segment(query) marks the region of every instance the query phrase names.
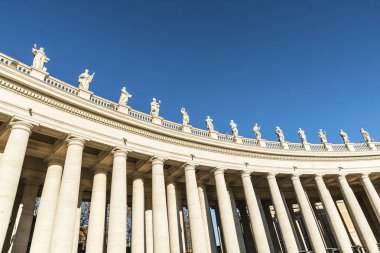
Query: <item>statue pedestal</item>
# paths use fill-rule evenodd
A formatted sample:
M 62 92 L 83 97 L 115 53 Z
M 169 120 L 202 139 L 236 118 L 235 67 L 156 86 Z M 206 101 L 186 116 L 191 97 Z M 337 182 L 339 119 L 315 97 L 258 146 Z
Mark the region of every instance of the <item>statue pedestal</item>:
M 259 140 L 258 141 L 259 147 L 267 148 L 266 147 L 266 140 L 261 139 Z
M 375 151 L 376 150 L 378 150 L 373 142 L 368 142 L 366 143 L 368 147 L 368 148 Z
M 355 151 L 355 149 L 352 143 L 347 143 L 346 146 L 349 151 Z
M 130 113 L 129 112 L 130 107 L 125 105 L 118 105 L 117 110 L 122 113 L 126 114 Z
M 87 100 L 91 100 L 90 99 L 93 94 L 93 92 L 88 91 L 81 89 L 79 89 L 79 91 L 78 96 L 83 98 Z
M 216 131 L 209 131 L 210 134 L 210 138 L 214 139 L 218 139 L 218 132 Z
M 237 143 L 242 144 L 242 137 L 240 136 L 238 136 L 234 138 L 234 142 Z
M 182 127 L 182 131 L 187 133 L 191 133 L 191 127 L 193 126 L 187 125 L 183 125 Z
M 326 143 L 324 143 L 324 146 L 327 151 L 333 151 L 333 149 L 331 145 L 332 144 Z
M 281 142 L 281 147 L 284 149 L 288 150 L 289 148 L 288 143 L 286 142 Z
M 164 118 L 160 117 L 157 117 L 153 116 L 152 121 L 152 123 L 159 125 L 162 125 L 162 119 Z
M 310 151 L 311 151 L 310 144 L 306 142 L 301 144 L 303 145 L 303 146 L 305 150 Z
M 49 77 L 49 75 L 50 74 L 45 71 L 38 69 L 34 67 L 31 67 L 31 69 L 30 76 L 34 77 L 40 80 L 45 81 L 45 79 L 48 75 Z

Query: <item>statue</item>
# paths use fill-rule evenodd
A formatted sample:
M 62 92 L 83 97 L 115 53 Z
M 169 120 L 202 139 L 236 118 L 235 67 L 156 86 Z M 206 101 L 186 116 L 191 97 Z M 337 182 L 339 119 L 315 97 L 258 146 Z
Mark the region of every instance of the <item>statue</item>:
M 276 129 L 275 133 L 277 134 L 279 141 L 279 142 L 283 143 L 285 141 L 283 132 L 278 125 L 277 127 L 276 125 Z
M 121 94 L 119 100 L 119 105 L 122 105 L 126 106 L 128 102 L 129 98 L 130 98 L 133 96 L 127 92 L 126 87 L 123 87 L 121 91 Z
M 232 120 L 231 119 L 230 124 L 231 130 L 234 137 L 235 138 L 239 137 L 238 136 L 238 133 L 237 124 Z
M 84 69 L 86 70 L 81 74 L 80 75 L 78 79 L 79 86 L 79 90 L 80 89 L 87 91 L 89 90 L 89 86 L 92 81 L 95 74 L 95 71 L 91 76 L 88 69 Z
M 320 129 L 318 133 L 318 135 L 320 139 L 322 144 L 327 144 L 328 140 L 327 142 L 326 132 L 321 129 Z
M 301 127 L 300 129 L 299 127 L 298 134 L 303 144 L 306 143 L 307 143 L 307 141 L 306 136 L 304 131 Z
M 341 128 L 340 130 L 340 134 L 343 139 L 344 143 L 347 144 L 349 143 L 349 139 L 347 133 L 345 133 Z
M 161 102 L 160 99 L 157 103 L 156 98 L 153 98 L 152 102 L 151 103 L 151 110 L 150 114 L 154 117 L 158 117 L 159 115 L 160 106 Z
M 187 113 L 185 108 L 183 106 L 180 111 L 183 117 L 182 122 L 182 124 L 186 126 L 187 125 L 189 124 L 189 117 L 188 113 Z
M 360 132 L 361 134 L 366 143 L 368 143 L 372 141 L 372 139 L 367 131 L 366 131 L 362 128 L 361 127 Z
M 35 43 L 34 45 L 34 49 L 33 47 L 32 52 L 34 56 L 33 62 L 32 66 L 37 69 L 44 71 L 48 70 L 45 68 L 47 67 L 44 67 L 45 62 L 46 64 L 50 60 L 46 55 L 43 47 L 40 47 L 40 49 L 37 49 L 37 45 Z
M 207 129 L 210 131 L 214 131 L 214 129 L 213 120 L 209 117 L 211 116 L 207 116 L 206 121 Z
M 261 128 L 256 122 L 253 128 L 253 132 L 255 133 L 256 137 L 257 140 L 261 140 L 261 135 L 260 130 Z

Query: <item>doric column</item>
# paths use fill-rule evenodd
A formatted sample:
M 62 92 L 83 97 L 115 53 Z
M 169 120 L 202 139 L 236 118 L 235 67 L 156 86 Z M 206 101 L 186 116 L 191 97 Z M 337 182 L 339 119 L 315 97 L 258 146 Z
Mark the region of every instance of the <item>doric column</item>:
M 182 192 L 177 192 L 178 213 L 179 221 L 180 237 L 180 241 L 181 253 L 185 253 L 186 251 L 186 245 L 185 232 L 185 228 L 183 210 L 183 203 Z
M 250 173 L 249 171 L 243 171 L 241 175 L 242 179 L 245 196 L 249 214 L 249 218 L 251 222 L 252 230 L 253 235 L 256 243 L 257 252 L 259 253 L 270 252 L 270 247 L 268 243 L 268 239 L 266 234 L 265 227 L 263 222 L 265 217 L 262 217 L 257 199 L 252 183 Z
M 126 248 L 126 238 L 127 216 L 127 150 L 117 149 L 112 152 L 114 156 L 113 161 L 112 177 L 111 186 L 110 208 L 109 221 L 108 236 L 107 251 L 108 253 L 121 252 L 125 252 Z
M 214 171 L 218 203 L 221 220 L 222 225 L 223 237 L 225 241 L 225 247 L 227 252 L 236 252 L 239 248 L 239 244 L 234 221 L 233 215 L 230 198 L 228 193 L 224 176 L 224 169 L 218 168 Z
M 145 242 L 146 246 L 145 247 L 146 253 L 153 253 L 153 228 L 152 209 L 152 202 L 151 198 L 147 198 L 145 204 Z
M 21 173 L 23 163 L 30 134 L 31 134 L 32 125 L 26 122 L 19 121 L 11 123 L 11 131 L 7 143 L 0 161 L 0 237 L 0 249 L 2 249 L 12 212 L 14 202 Z
M 22 253 L 26 253 L 28 248 L 29 239 L 33 220 L 36 201 L 37 193 L 40 185 L 36 182 L 26 180 L 24 184 L 23 196 L 21 203 L 23 204 L 23 208 L 21 216 L 13 245 L 12 252 Z
M 240 253 L 246 253 L 246 251 L 243 234 L 242 229 L 237 211 L 237 209 L 235 200 L 233 192 L 231 187 L 230 187 L 227 189 L 230 197 L 231 204 L 233 215 L 235 226 L 236 231 L 238 239 Z
M 87 239 L 86 246 L 86 252 L 89 253 L 103 252 L 104 235 L 105 227 L 106 196 L 107 184 L 107 173 L 109 169 L 108 167 L 100 164 L 95 167 L 94 172 L 92 191 L 90 210 Z
M 167 191 L 167 195 L 168 215 L 169 229 L 170 247 L 170 251 L 173 252 L 181 252 L 180 237 L 179 220 L 178 205 L 177 200 L 176 185 L 173 180 L 170 180 L 170 182 L 168 182 L 166 187 Z
M 192 249 L 194 253 L 204 253 L 206 246 L 205 238 L 203 221 L 198 192 L 197 189 L 197 185 L 195 171 L 195 165 L 191 164 L 186 164 L 184 170 L 185 170 L 186 190 L 187 201 L 189 212 L 190 227 L 192 242 Z
M 74 231 L 73 238 L 72 253 L 77 253 L 78 251 L 79 240 L 80 230 L 80 223 L 82 211 L 81 209 L 83 194 L 84 188 L 80 187 L 79 193 L 78 196 L 78 200 L 76 212 L 76 218 Z
M 327 216 L 330 224 L 337 244 L 339 248 L 342 252 L 352 252 L 350 240 L 348 236 L 345 228 L 332 197 L 323 180 L 322 175 L 315 175 L 315 179 L 317 187 L 323 206 L 326 211 Z
M 246 206 L 244 203 L 240 202 L 239 204 L 238 202 L 238 208 L 239 210 L 241 223 L 243 232 L 243 236 L 246 249 L 247 252 L 256 252 L 255 240 L 254 240 L 250 222 L 249 220 L 248 213 Z
M 287 212 L 285 205 L 282 198 L 281 193 L 276 180 L 276 174 L 270 172 L 267 177 L 268 182 L 270 190 L 272 201 L 275 208 L 276 216 L 277 216 L 285 246 L 287 252 L 298 252 L 298 248 L 296 240 Z
M 217 251 L 214 232 L 211 217 L 206 188 L 204 185 L 199 185 L 198 188 L 198 192 L 201 208 L 202 215 L 206 241 L 207 252 L 210 253 L 216 253 Z
M 71 251 L 72 249 L 74 234 L 78 198 L 80 183 L 82 158 L 84 145 L 85 141 L 83 139 L 74 137 L 68 140 L 68 146 L 60 190 L 52 237 L 50 248 L 51 252 L 59 253 L 61 252 L 66 253 Z
M 59 157 L 55 156 L 50 156 L 48 159 L 48 166 L 39 205 L 38 213 L 34 229 L 31 246 L 30 253 L 48 253 L 53 230 L 54 222 L 58 200 L 62 174 L 63 168 L 63 159 Z
M 320 233 L 312 210 L 306 194 L 301 183 L 299 175 L 293 175 L 292 178 L 293 186 L 295 191 L 299 206 L 301 210 L 302 214 L 310 240 L 314 250 L 314 252 L 319 253 L 325 253 L 326 251 L 325 245 Z
M 142 175 L 136 175 L 133 180 L 132 201 L 132 248 L 131 253 L 145 253 L 144 234 L 144 211 L 145 213 L 144 204 L 144 183 Z
M 165 182 L 163 166 L 164 164 L 164 158 L 155 157 L 152 161 L 152 200 L 153 222 L 153 236 L 154 242 L 153 244 L 154 248 L 154 252 L 167 253 L 171 252 L 170 251 L 169 236 L 168 225 L 167 208 L 165 188 Z
M 345 202 L 348 206 L 350 213 L 358 230 L 361 240 L 365 247 L 367 251 L 372 253 L 379 252 L 376 239 L 361 208 L 353 192 L 346 179 L 346 175 L 340 175 L 338 180 Z
M 380 222 L 380 199 L 378 194 L 369 178 L 369 174 L 367 173 L 363 173 L 361 177 L 361 181 L 369 200 L 379 222 Z

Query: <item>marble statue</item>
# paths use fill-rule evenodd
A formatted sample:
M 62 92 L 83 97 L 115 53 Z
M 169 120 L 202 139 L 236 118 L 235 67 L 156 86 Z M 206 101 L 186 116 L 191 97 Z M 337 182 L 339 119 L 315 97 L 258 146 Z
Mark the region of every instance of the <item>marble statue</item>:
M 214 129 L 213 120 L 209 117 L 211 116 L 207 116 L 206 121 L 207 129 L 210 131 L 214 131 Z
M 349 143 L 349 139 L 347 133 L 345 133 L 341 128 L 340 130 L 340 134 L 343 139 L 344 143 L 347 144 Z
M 303 129 L 301 128 L 299 128 L 298 133 L 299 136 L 302 142 L 303 143 L 307 143 L 307 141 L 305 133 Z
M 127 105 L 127 104 L 129 100 L 130 97 L 131 99 L 132 95 L 127 92 L 126 87 L 123 87 L 121 91 L 121 94 L 119 100 L 119 105 Z
M 158 117 L 159 115 L 160 106 L 161 102 L 160 99 L 157 103 L 156 98 L 153 98 L 151 104 L 151 110 L 150 114 L 155 117 Z
M 282 130 L 281 130 L 279 126 L 276 126 L 276 130 L 275 133 L 277 134 L 279 142 L 281 142 L 281 143 L 285 141 L 284 135 Z
M 188 126 L 190 119 L 189 121 L 189 116 L 184 107 L 182 107 L 180 111 L 183 117 L 182 122 L 182 124 L 186 126 L 187 124 Z
M 261 140 L 261 134 L 260 130 L 261 128 L 256 122 L 253 128 L 253 132 L 255 133 L 256 137 L 257 140 Z
M 238 132 L 237 125 L 232 119 L 230 122 L 230 126 L 232 133 L 235 138 L 238 137 Z
M 84 69 L 86 70 L 81 74 L 79 76 L 78 81 L 79 85 L 79 89 L 81 89 L 87 91 L 89 90 L 89 86 L 93 79 L 95 74 L 95 71 L 91 76 L 88 69 Z
M 371 142 L 372 140 L 372 139 L 367 131 L 366 131 L 362 128 L 361 127 L 360 132 L 361 134 L 366 143 Z
M 45 63 L 48 63 L 49 59 L 50 60 L 46 55 L 43 47 L 40 47 L 40 49 L 37 49 L 37 45 L 35 43 L 34 45 L 34 49 L 33 47 L 32 52 L 34 56 L 33 62 L 32 66 L 37 69 L 45 71 L 48 70 L 44 66 Z
M 326 132 L 321 129 L 320 129 L 318 133 L 318 135 L 320 139 L 322 144 L 327 144 L 328 141 L 327 140 Z

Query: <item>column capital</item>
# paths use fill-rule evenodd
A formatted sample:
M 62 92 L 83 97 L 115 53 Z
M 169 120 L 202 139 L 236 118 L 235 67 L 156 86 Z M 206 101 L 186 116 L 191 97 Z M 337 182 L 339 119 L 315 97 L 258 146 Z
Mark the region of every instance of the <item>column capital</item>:
M 323 181 L 323 178 L 324 174 L 317 174 L 316 173 L 315 178 L 316 181 L 321 180 Z
M 241 177 L 243 178 L 247 177 L 251 177 L 251 174 L 254 172 L 251 170 L 244 170 L 242 171 L 241 172 Z
M 26 131 L 30 134 L 31 134 L 33 127 L 34 126 L 30 123 L 26 121 L 13 121 L 10 123 L 11 129 L 12 130 L 17 129 L 21 129 Z
M 194 163 L 190 162 L 185 163 L 182 167 L 184 168 L 184 171 L 191 170 L 195 170 L 195 169 L 198 165 Z
M 270 179 L 276 179 L 276 175 L 279 173 L 269 172 L 267 175 L 267 179 L 269 180 Z
M 363 173 L 361 174 L 361 178 L 364 179 L 369 178 L 369 175 L 372 173 L 368 172 Z
M 291 176 L 291 180 L 293 181 L 297 180 L 298 182 L 300 180 L 300 176 L 303 175 L 299 173 L 295 173 Z
M 345 173 L 341 173 L 340 175 L 339 173 L 338 179 L 341 181 L 346 181 L 346 176 L 349 174 Z
M 73 136 L 70 135 L 66 140 L 67 142 L 67 146 L 73 145 L 77 145 L 82 147 L 83 148 L 86 141 L 85 138 Z
M 102 164 L 98 164 L 93 168 L 92 169 L 92 170 L 94 174 L 94 175 L 99 174 L 107 174 L 110 170 L 111 172 L 111 167 L 110 165 Z
M 223 174 L 225 173 L 223 172 L 227 169 L 225 168 L 216 167 L 213 171 L 214 175 Z
M 153 156 L 151 159 L 152 165 L 158 164 L 162 164 L 163 166 L 164 162 L 168 159 L 166 158 L 157 156 Z
M 64 159 L 65 161 L 64 157 L 56 154 L 51 154 L 45 158 L 44 161 L 48 163 L 47 164 L 48 167 L 54 165 L 58 165 L 63 166 L 64 164 Z
M 133 152 L 131 151 L 133 150 L 122 147 L 114 147 L 111 152 L 114 156 L 114 157 L 119 156 L 124 156 L 126 157 L 129 152 Z

